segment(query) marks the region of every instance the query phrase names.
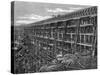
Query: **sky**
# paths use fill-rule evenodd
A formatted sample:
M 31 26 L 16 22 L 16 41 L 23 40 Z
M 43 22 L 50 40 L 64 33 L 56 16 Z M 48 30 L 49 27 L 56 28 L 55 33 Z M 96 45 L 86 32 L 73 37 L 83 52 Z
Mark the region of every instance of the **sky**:
M 83 9 L 91 6 L 86 5 L 77 5 L 65 4 L 61 4 L 47 3 L 42 3 L 34 2 L 30 2 L 16 1 L 14 7 L 14 23 L 16 26 L 29 24 L 32 23 L 46 19 L 54 17 L 52 16 L 55 15 L 61 14 L 59 15 L 65 14 L 76 11 L 80 9 Z

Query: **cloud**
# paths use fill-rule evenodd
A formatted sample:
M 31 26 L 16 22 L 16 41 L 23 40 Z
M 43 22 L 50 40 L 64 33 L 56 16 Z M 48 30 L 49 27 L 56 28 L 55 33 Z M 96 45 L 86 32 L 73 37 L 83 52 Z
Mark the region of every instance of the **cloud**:
M 16 24 L 25 24 L 32 23 L 34 21 L 26 20 L 18 20 L 17 19 Z
M 68 10 L 66 10 L 59 8 L 55 8 L 57 9 L 47 9 L 47 12 L 51 12 L 55 13 L 60 12 L 68 12 Z
M 55 9 L 46 9 L 48 13 L 49 12 L 55 13 L 66 12 L 72 12 L 76 10 L 80 9 L 82 8 L 72 8 L 72 7 L 68 9 L 57 8 Z
M 25 24 L 33 23 L 39 21 L 53 17 L 51 16 L 42 16 L 34 14 L 30 14 L 30 15 L 21 16 L 17 17 L 17 19 L 15 23 L 16 25 Z
M 71 7 L 70 8 L 70 9 L 75 10 L 83 9 L 80 7 L 75 7 L 77 8 Z
M 26 19 L 30 20 L 39 19 L 43 19 L 50 18 L 50 16 L 43 16 L 32 14 L 31 15 L 27 15 L 18 17 L 18 19 Z
M 27 19 L 29 20 L 40 19 L 38 20 L 42 19 L 46 19 L 52 17 L 50 16 L 43 16 L 32 14 L 31 15 L 27 15 L 18 17 L 18 19 Z

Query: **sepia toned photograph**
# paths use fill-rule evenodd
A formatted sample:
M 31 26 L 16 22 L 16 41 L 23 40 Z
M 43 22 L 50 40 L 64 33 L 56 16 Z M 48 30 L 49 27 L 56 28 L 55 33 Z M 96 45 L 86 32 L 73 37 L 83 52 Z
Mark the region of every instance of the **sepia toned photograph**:
M 62 4 L 54 3 L 31 2 L 18 1 L 14 1 L 12 2 L 11 3 L 11 73 L 16 74 L 33 73 L 50 72 L 65 71 L 80 70 L 97 69 L 98 65 L 97 64 L 97 52 L 98 54 L 97 47 L 97 21 L 97 6 L 85 5 Z

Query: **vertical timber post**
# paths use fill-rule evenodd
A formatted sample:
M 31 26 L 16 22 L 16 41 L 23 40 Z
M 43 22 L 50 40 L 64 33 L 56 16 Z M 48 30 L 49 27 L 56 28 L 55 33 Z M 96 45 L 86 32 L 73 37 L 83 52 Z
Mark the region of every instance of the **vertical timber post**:
M 76 37 L 75 42 L 75 49 L 74 53 L 77 52 L 77 48 L 78 38 L 80 25 L 80 19 L 75 20 L 77 21 L 76 24 L 76 35 L 75 39 Z

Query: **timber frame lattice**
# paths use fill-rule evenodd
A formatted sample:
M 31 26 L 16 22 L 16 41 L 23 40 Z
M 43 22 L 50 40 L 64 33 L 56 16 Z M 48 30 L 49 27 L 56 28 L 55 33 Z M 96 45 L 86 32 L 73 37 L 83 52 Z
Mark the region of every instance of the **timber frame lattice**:
M 32 40 L 31 38 L 33 44 L 37 46 L 37 50 L 41 49 L 41 51 L 36 51 L 35 53 L 39 55 L 42 61 L 47 60 L 46 63 L 49 63 L 49 61 L 55 58 L 58 53 L 62 51 L 63 54 L 70 53 L 78 52 L 83 53 L 85 51 L 91 51 L 91 55 L 94 56 L 95 56 L 95 52 L 97 51 L 97 6 L 92 6 L 94 7 L 87 8 L 70 13 L 56 17 L 45 20 L 39 22 L 33 23 L 26 27 L 25 30 L 27 29 L 30 30 L 30 33 L 29 33 L 32 38 Z M 44 58 L 45 57 L 47 58 Z

